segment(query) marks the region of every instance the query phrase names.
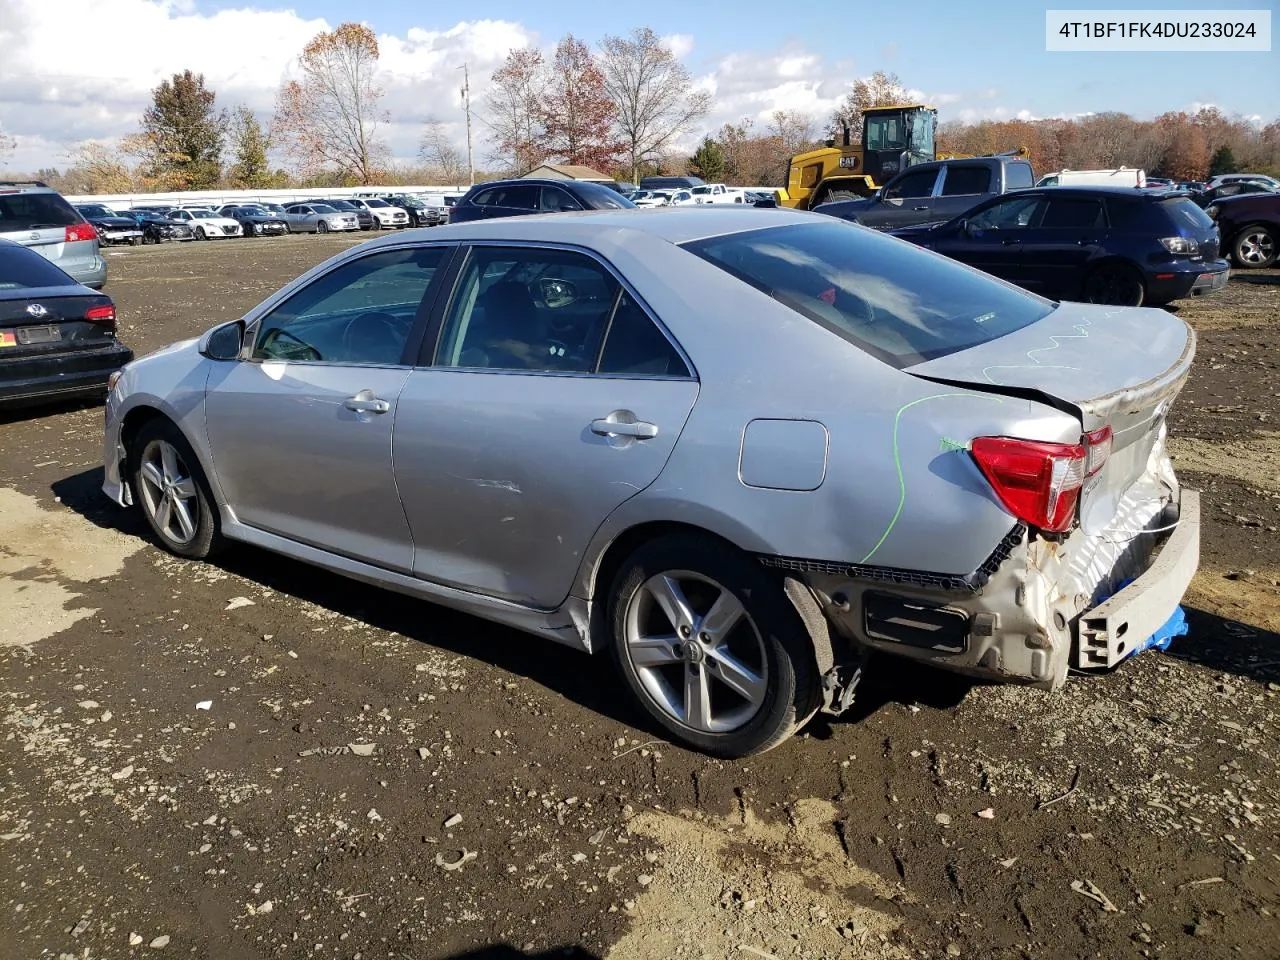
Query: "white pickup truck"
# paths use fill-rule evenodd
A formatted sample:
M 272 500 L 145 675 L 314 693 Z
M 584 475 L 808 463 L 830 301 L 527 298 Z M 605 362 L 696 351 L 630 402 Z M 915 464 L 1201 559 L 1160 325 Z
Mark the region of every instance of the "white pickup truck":
M 746 203 L 745 189 L 726 186 L 722 183 L 707 183 L 689 188 L 694 203 L 701 204 L 711 204 Z

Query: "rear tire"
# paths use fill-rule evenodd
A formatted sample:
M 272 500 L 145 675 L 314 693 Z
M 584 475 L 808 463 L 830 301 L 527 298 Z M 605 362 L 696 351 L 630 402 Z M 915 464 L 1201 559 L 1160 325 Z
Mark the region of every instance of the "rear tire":
M 214 500 L 207 481 L 197 457 L 181 431 L 169 419 L 157 418 L 144 424 L 129 449 L 129 472 L 136 500 L 156 540 L 167 550 L 179 556 L 191 559 L 204 559 L 219 549 L 222 543 Z
M 676 534 L 644 544 L 623 563 L 610 589 L 608 609 L 613 655 L 622 677 L 641 708 L 677 742 L 714 756 L 736 758 L 764 752 L 782 743 L 815 714 L 822 697 L 812 642 L 799 615 L 786 596 L 782 582 L 735 548 L 710 538 Z
M 1232 243 L 1231 256 L 1236 266 L 1247 269 L 1259 269 L 1268 267 L 1275 263 L 1278 251 L 1277 246 L 1278 239 L 1275 229 L 1263 224 L 1251 224 L 1240 231 Z
M 1089 303 L 1136 307 L 1142 306 L 1146 297 L 1145 284 L 1141 275 L 1131 267 L 1120 263 L 1105 263 L 1092 270 L 1084 281 L 1083 288 L 1084 300 Z

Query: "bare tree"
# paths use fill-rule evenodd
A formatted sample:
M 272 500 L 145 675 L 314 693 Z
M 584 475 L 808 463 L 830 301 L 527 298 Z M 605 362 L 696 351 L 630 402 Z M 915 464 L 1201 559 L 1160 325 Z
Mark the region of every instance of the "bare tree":
M 12 155 L 16 147 L 16 139 L 6 134 L 3 129 L 0 129 L 0 163 L 6 162 Z
M 503 65 L 491 76 L 491 87 L 485 98 L 484 121 L 490 130 L 493 147 L 492 160 L 516 173 L 525 173 L 546 158 L 541 146 L 544 100 L 548 85 L 547 69 L 543 57 L 534 47 L 510 50 Z
M 634 29 L 628 37 L 606 36 L 602 43 L 600 66 L 605 82 L 605 91 L 615 104 L 619 137 L 633 179 L 643 163 L 655 161 L 664 154 L 677 138 L 710 110 L 711 95 L 693 88 L 691 76 L 672 51 L 649 27 Z
M 367 26 L 346 22 L 331 32 L 319 34 L 306 45 L 298 60 L 302 79 L 285 83 L 279 91 L 272 140 L 279 140 L 304 175 L 315 175 L 326 170 L 334 170 L 344 178 L 364 185 L 375 181 L 387 161 L 387 149 L 377 136 L 378 126 L 387 119 L 378 106 L 383 93 L 376 80 L 379 51 L 376 35 Z
M 459 187 L 467 175 L 467 166 L 465 158 L 462 153 L 446 134 L 442 122 L 437 119 L 428 119 L 424 127 L 419 147 L 419 157 L 431 169 L 433 177 L 438 176 L 447 182 Z
M 770 135 L 778 138 L 782 147 L 789 152 L 793 153 L 809 148 L 815 140 L 816 122 L 813 116 L 798 110 L 774 110 L 768 129 Z

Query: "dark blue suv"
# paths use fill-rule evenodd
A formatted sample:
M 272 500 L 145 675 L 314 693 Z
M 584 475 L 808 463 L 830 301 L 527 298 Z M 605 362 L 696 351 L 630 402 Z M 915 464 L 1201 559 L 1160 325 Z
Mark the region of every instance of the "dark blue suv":
M 946 222 L 896 230 L 891 233 L 1050 298 L 1132 306 L 1164 304 L 1174 300 L 1219 291 L 1227 284 L 1229 264 L 1219 257 L 1219 232 L 1213 221 L 1185 193 L 1114 187 L 1054 187 L 1021 190 L 989 200 Z
M 474 186 L 450 210 L 450 224 L 490 218 L 546 213 L 603 209 L 632 208 L 633 204 L 617 191 L 599 183 L 585 181 L 520 178 L 488 182 Z

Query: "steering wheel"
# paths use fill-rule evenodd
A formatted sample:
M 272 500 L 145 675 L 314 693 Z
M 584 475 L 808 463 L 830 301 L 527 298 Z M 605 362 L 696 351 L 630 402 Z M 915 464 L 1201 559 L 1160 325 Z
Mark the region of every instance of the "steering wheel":
M 375 311 L 359 315 L 348 322 L 342 333 L 342 349 L 349 362 L 399 363 L 405 340 L 403 322 L 389 313 Z M 370 359 L 369 354 L 377 355 Z
M 263 353 L 270 353 L 262 359 L 283 360 L 320 361 L 322 357 L 319 351 L 288 330 L 281 328 L 277 328 L 269 334 L 269 341 L 263 344 Z M 275 351 L 276 346 L 282 340 L 292 341 L 301 348 L 296 355 L 284 354 L 277 355 Z

